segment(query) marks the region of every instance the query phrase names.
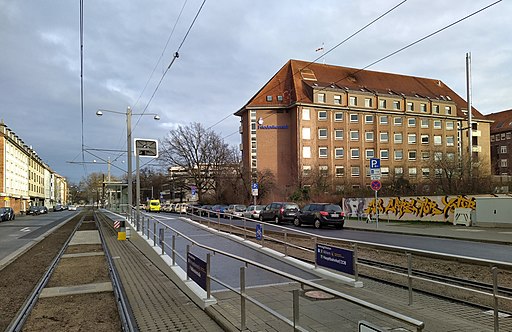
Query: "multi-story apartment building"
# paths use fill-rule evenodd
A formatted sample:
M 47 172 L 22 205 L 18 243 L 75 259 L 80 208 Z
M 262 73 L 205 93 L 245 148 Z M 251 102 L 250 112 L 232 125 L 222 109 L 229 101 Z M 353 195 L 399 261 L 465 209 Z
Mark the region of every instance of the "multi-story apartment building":
M 512 109 L 486 115 L 486 119 L 494 121 L 490 128 L 491 166 L 493 176 L 494 175 L 512 175 Z
M 16 214 L 26 211 L 30 205 L 44 205 L 51 208 L 56 196 L 63 197 L 60 202 L 67 203 L 67 184 L 66 179 L 53 172 L 41 159 L 33 149 L 29 146 L 8 127 L 2 122 L 0 122 L 0 206 L 12 206 Z M 52 187 L 54 177 L 59 178 L 59 185 L 58 189 Z
M 469 150 L 467 110 L 467 103 L 444 83 L 439 80 L 290 60 L 234 115 L 241 116 L 241 144 L 244 168 L 250 171 L 254 178 L 257 171 L 269 170 L 274 174 L 280 193 L 273 196 L 285 197 L 299 185 L 303 176 L 315 172 L 333 179 L 332 184 L 339 183 L 356 188 L 370 185 L 369 158 L 381 158 L 382 181 L 392 177 L 403 177 L 413 182 L 434 176 L 440 176 L 440 169 L 432 169 L 432 160 L 455 160 Z M 489 170 L 489 122 L 473 107 L 472 143 L 473 147 L 472 161 L 485 170 Z

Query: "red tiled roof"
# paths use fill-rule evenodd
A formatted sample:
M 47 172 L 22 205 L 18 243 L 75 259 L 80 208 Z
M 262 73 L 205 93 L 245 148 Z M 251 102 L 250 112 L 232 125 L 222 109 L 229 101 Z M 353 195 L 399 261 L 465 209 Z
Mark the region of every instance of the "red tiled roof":
M 485 115 L 485 119 L 494 121 L 490 127 L 490 132 L 491 134 L 503 132 L 512 130 L 512 109 L 508 110 L 502 111 L 501 112 L 493 113 Z
M 289 60 L 243 108 L 235 114 L 239 114 L 246 107 L 267 107 L 272 106 L 285 107 L 296 102 L 312 103 L 311 88 L 307 87 L 316 83 L 318 88 L 328 87 L 332 84 L 334 88 L 354 90 L 362 90 L 382 94 L 404 95 L 410 97 L 430 98 L 431 100 L 450 101 L 454 102 L 457 107 L 458 116 L 464 116 L 460 109 L 467 109 L 467 102 L 440 80 L 366 70 L 294 60 Z M 473 107 L 473 117 L 482 119 L 483 115 Z M 273 96 L 272 102 L 268 102 L 265 98 L 269 95 Z M 276 96 L 283 96 L 282 101 L 278 101 Z

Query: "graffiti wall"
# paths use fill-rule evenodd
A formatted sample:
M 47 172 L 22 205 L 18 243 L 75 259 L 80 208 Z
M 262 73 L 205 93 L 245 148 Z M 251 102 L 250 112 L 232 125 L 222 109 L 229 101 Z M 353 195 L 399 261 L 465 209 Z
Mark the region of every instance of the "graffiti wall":
M 456 196 L 429 196 L 407 197 L 388 197 L 378 198 L 377 201 L 373 198 L 347 198 L 343 200 L 343 204 L 345 215 L 351 217 L 363 217 L 368 214 L 375 215 L 378 211 L 380 219 L 411 221 L 429 221 L 452 222 L 454 213 L 456 208 L 469 208 L 475 211 L 476 203 L 475 198 L 462 195 Z

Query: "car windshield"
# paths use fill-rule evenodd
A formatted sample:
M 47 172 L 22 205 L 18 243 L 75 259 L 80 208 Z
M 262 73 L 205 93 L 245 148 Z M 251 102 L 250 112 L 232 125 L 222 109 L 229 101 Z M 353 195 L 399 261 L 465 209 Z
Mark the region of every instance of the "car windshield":
M 284 207 L 287 210 L 291 210 L 296 209 L 298 210 L 299 208 L 297 204 L 285 204 Z
M 341 206 L 333 204 L 328 204 L 330 205 L 325 205 L 323 208 L 324 211 L 331 212 L 342 212 Z

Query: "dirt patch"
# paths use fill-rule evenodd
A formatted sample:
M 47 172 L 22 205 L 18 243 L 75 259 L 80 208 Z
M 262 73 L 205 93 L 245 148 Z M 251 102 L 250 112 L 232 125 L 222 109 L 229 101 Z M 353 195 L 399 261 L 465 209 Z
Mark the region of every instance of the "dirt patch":
M 83 245 L 76 245 L 68 246 L 68 247 L 65 253 L 68 254 L 84 253 L 95 252 L 100 252 L 104 251 L 102 245 L 98 244 L 85 244 Z
M 80 227 L 79 229 L 80 231 L 89 230 L 96 230 L 97 228 L 96 223 L 94 221 L 88 222 L 89 221 L 84 221 Z
M 69 286 L 93 283 L 104 282 L 110 281 L 106 260 L 104 256 L 92 256 L 88 257 L 81 257 L 65 258 L 61 259 L 57 267 L 51 277 L 46 287 L 54 287 Z
M 23 328 L 23 331 L 51 331 L 55 332 L 74 331 L 122 331 L 119 316 L 114 298 L 111 293 L 97 293 L 69 296 L 64 296 L 40 299 L 37 303 Z

